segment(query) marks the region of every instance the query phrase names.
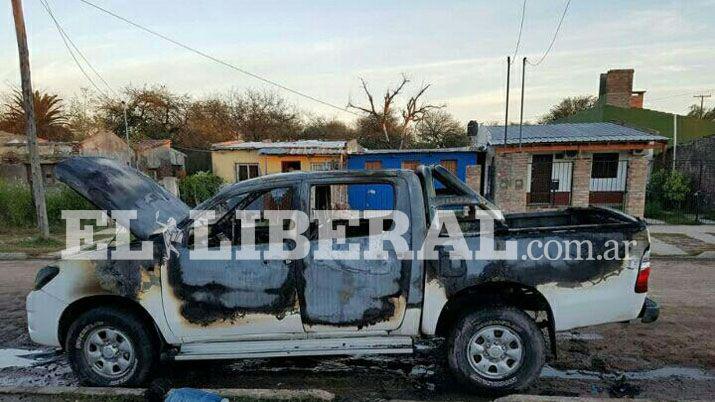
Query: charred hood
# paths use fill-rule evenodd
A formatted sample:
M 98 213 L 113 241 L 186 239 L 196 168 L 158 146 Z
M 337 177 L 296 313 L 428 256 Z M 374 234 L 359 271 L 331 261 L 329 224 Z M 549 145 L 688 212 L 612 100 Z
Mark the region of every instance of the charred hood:
M 73 157 L 60 162 L 55 169 L 55 174 L 58 179 L 86 198 L 98 208 L 106 211 L 111 215 L 111 210 L 137 210 L 137 219 L 131 221 L 130 230 L 133 235 L 140 239 L 145 240 L 154 234 L 161 232 L 168 221 L 173 219 L 177 224 L 189 216 L 189 207 L 149 177 L 137 170 L 113 159 L 98 157 Z

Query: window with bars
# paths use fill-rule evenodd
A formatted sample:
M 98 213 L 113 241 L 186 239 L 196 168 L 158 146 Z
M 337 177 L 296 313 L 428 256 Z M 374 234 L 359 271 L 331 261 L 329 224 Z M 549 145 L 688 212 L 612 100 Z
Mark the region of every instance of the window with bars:
M 239 163 L 235 165 L 236 175 L 236 181 L 238 182 L 261 176 L 260 175 L 259 166 L 257 163 Z
M 618 178 L 619 154 L 617 153 L 593 153 L 592 173 L 591 178 Z

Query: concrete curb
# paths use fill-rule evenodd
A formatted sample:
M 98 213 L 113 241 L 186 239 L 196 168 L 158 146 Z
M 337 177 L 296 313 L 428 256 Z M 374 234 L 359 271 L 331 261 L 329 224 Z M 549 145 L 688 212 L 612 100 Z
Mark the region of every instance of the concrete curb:
M 12 252 L 8 253 L 0 253 L 0 261 L 5 260 L 60 260 L 60 253 L 58 252 L 49 253 L 41 254 L 31 254 L 16 252 Z
M 570 397 L 550 396 L 528 395 L 511 395 L 497 399 L 493 402 L 622 402 L 624 399 L 605 398 L 583 397 Z M 636 399 L 640 402 L 653 402 L 664 401 L 666 400 L 644 399 Z
M 141 388 L 107 388 L 85 387 L 49 387 L 0 387 L 0 400 L 8 400 L 49 401 L 99 401 L 103 400 L 112 401 L 145 401 L 144 394 L 146 390 Z M 212 392 L 227 398 L 244 398 L 264 400 L 278 400 L 287 401 L 291 400 L 316 401 L 331 401 L 335 399 L 335 395 L 325 390 L 316 389 L 293 390 L 289 389 L 205 389 L 205 391 Z

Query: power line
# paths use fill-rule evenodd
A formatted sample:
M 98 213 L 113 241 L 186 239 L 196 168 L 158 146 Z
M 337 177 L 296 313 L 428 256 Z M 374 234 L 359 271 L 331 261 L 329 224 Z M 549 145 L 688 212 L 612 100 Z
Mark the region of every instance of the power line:
M 526 0 L 523 1 L 522 9 L 521 18 L 517 40 L 512 60 L 516 60 L 516 58 L 519 48 L 521 40 L 523 27 L 525 18 L 525 14 Z
M 551 51 L 559 32 L 569 7 L 571 0 L 567 0 L 566 4 L 558 24 L 551 41 L 548 47 L 543 55 L 536 63 L 532 63 L 528 61 L 526 62 L 533 66 L 537 66 L 543 62 L 543 61 Z
M 72 40 L 68 33 L 63 29 L 57 18 L 52 11 L 47 0 L 41 0 L 46 9 L 60 32 L 67 40 L 94 74 L 98 77 L 107 88 L 111 92 L 115 95 L 118 95 L 114 89 L 93 66 L 84 54 L 79 48 Z
M 104 97 L 109 98 L 109 96 L 101 89 L 99 87 L 85 70 L 72 49 L 68 41 L 69 39 L 64 32 L 59 23 L 52 12 L 48 4 L 44 0 L 40 0 L 40 2 L 47 12 L 50 17 L 53 21 L 67 50 L 77 66 L 82 73 L 85 77 L 96 90 Z M 82 56 L 83 60 L 85 58 Z
M 358 115 L 357 113 L 312 96 L 290 88 L 284 85 L 246 70 L 185 44 L 178 41 L 158 32 L 132 21 L 109 10 L 95 4 L 87 0 L 78 0 L 81 2 L 135 27 L 150 34 L 160 38 L 177 46 L 236 71 L 268 84 L 275 86 L 286 91 L 315 102 L 338 110 L 342 112 Z

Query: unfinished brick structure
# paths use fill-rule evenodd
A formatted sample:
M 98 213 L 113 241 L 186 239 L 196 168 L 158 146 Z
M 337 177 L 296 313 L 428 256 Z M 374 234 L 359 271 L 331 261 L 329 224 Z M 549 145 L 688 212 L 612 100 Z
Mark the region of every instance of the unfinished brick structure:
M 599 101 L 606 103 L 604 104 L 625 108 L 642 108 L 645 91 L 633 91 L 633 85 L 634 69 L 614 69 L 600 75 L 599 96 Z

